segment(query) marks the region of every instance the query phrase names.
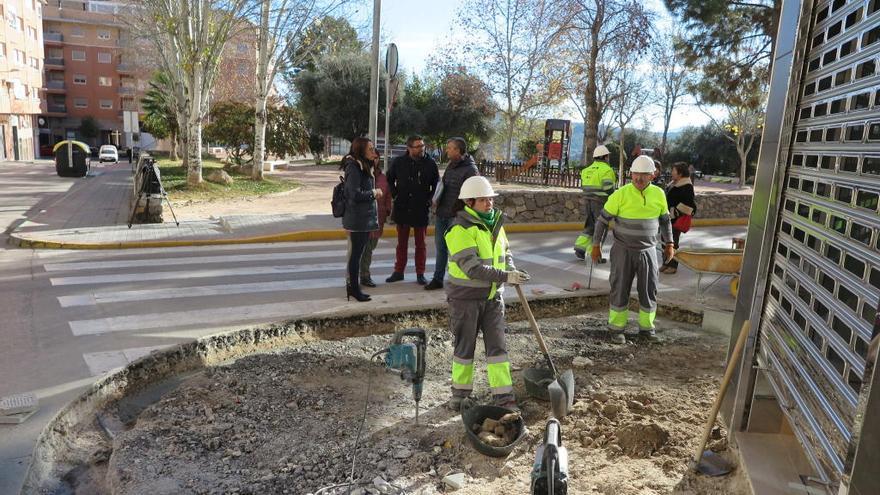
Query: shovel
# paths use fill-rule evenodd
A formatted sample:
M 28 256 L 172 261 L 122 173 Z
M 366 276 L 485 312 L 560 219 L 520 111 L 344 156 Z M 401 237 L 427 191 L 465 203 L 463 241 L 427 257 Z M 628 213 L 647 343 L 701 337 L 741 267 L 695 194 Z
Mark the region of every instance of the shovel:
M 689 467 L 693 470 L 712 477 L 728 474 L 733 468 L 727 461 L 710 450 L 704 450 L 710 435 L 727 388 L 733 373 L 739 361 L 739 357 L 749 332 L 750 322 L 745 320 L 742 327 L 733 351 L 730 357 L 725 374 L 722 380 L 720 388 L 712 409 L 705 425 L 701 441 L 689 462 Z
M 547 387 L 549 393 L 549 397 L 554 417 L 559 419 L 563 418 L 567 415 L 573 404 L 574 396 L 574 378 L 571 370 L 566 370 L 560 374 L 557 370 L 550 356 L 545 343 L 538 326 L 521 286 L 517 284 L 515 286 L 523 308 L 529 320 L 531 327 L 549 367 L 552 372 L 554 379 Z

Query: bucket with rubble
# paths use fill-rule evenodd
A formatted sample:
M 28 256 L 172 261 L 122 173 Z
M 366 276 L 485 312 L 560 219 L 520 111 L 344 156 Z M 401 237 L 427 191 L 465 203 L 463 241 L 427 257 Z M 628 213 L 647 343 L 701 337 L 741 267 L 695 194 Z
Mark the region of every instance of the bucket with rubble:
M 476 450 L 485 455 L 493 457 L 506 457 L 525 437 L 526 429 L 520 413 L 503 407 L 491 405 L 475 405 L 463 404 L 461 416 L 469 440 Z

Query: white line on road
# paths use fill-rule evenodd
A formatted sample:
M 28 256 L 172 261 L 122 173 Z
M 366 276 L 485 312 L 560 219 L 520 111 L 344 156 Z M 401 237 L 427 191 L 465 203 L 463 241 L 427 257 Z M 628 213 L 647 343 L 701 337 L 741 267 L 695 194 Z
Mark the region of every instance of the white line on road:
M 66 271 L 148 267 L 155 267 L 220 263 L 236 263 L 309 259 L 331 257 L 344 258 L 348 255 L 346 250 L 325 250 L 323 251 L 290 252 L 255 254 L 223 255 L 219 256 L 198 256 L 175 258 L 151 258 L 127 260 L 62 263 L 50 263 L 44 265 L 44 269 L 49 272 Z M 388 248 L 374 250 L 374 255 L 383 255 L 395 253 L 395 249 Z
M 118 283 L 201 278 L 278 274 L 329 271 L 337 271 L 342 275 L 347 265 L 343 262 L 335 263 L 292 265 L 257 267 L 243 267 L 203 270 L 183 270 L 146 273 L 131 273 L 104 275 L 64 277 L 51 278 L 50 281 L 53 286 Z M 393 261 L 372 262 L 372 268 L 388 268 L 394 265 Z
M 342 288 L 342 281 L 336 277 L 330 278 L 325 277 L 318 279 L 292 280 L 239 284 L 232 284 L 175 288 L 152 289 L 125 291 L 101 292 L 57 297 L 62 307 L 88 306 L 121 302 L 144 301 L 151 301 L 161 299 L 174 299 L 188 297 L 200 297 L 267 292 L 278 292 L 309 289 Z M 374 262 L 373 267 L 380 264 Z

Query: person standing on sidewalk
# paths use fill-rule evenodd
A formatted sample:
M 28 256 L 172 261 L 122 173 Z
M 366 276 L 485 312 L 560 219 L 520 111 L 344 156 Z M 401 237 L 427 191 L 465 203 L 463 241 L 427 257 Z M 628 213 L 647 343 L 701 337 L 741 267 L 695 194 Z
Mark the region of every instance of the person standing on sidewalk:
M 376 287 L 375 282 L 371 278 L 371 274 L 370 270 L 373 252 L 377 245 L 384 231 L 384 225 L 392 209 L 391 197 L 389 189 L 389 184 L 386 176 L 382 171 L 381 163 L 377 156 L 374 162 L 373 170 L 375 185 L 376 188 L 382 191 L 381 198 L 377 198 L 377 208 L 378 230 L 370 232 L 369 241 L 365 249 L 361 259 L 360 270 L 360 285 L 368 287 Z
M 409 234 L 412 229 L 415 240 L 415 267 L 417 282 L 421 285 L 427 284 L 424 274 L 426 267 L 426 247 L 425 240 L 432 198 L 439 179 L 439 170 L 436 162 L 425 153 L 425 144 L 422 136 L 414 135 L 407 139 L 407 154 L 396 158 L 392 161 L 387 176 L 391 196 L 394 200 L 392 217 L 396 225 L 397 237 L 396 258 L 393 273 L 385 280 L 390 284 L 404 279 L 404 271 L 407 264 Z
M 596 222 L 609 195 L 614 192 L 617 181 L 616 174 L 607 162 L 610 152 L 606 146 L 598 145 L 593 152 L 594 161 L 591 165 L 583 169 L 581 173 L 581 187 L 586 197 L 586 216 L 583 232 L 577 237 L 574 248 L 576 256 L 580 259 L 585 259 L 587 250 L 592 243 L 592 238 Z M 604 263 L 605 259 L 600 259 L 598 263 Z M 604 237 L 599 244 L 604 243 Z
M 370 239 L 370 233 L 378 229 L 377 200 L 381 200 L 383 193 L 381 189 L 376 188 L 373 173 L 373 163 L 378 157 L 371 140 L 363 137 L 353 139 L 348 155 L 343 158 L 340 168 L 344 171 L 344 188 L 346 205 L 342 221 L 343 228 L 349 232 L 350 249 L 347 265 L 347 298 L 353 297 L 360 302 L 371 300 L 370 296 L 360 290 L 360 264 L 365 249 Z
M 656 340 L 654 322 L 656 314 L 659 267 L 657 248 L 658 233 L 664 243 L 663 255 L 666 260 L 672 259 L 674 255 L 670 217 L 664 191 L 651 183 L 655 168 L 652 158 L 641 155 L 634 160 L 631 168 L 632 182 L 620 188 L 609 197 L 597 222 L 593 237 L 591 256 L 596 263 L 602 255 L 600 241 L 607 231 L 609 222 L 615 221 L 613 232 L 614 240 L 610 256 L 610 306 L 608 323 L 613 342 L 620 344 L 625 343 L 624 331 L 628 320 L 629 296 L 633 279 L 636 278 L 639 301 L 639 335 L 652 340 Z
M 447 140 L 446 151 L 449 161 L 440 184 L 441 190 L 440 195 L 435 204 L 436 212 L 435 233 L 436 255 L 436 265 L 432 280 L 425 286 L 425 290 L 434 290 L 442 288 L 448 260 L 448 251 L 444 236 L 451 225 L 456 213 L 455 209 L 462 185 L 468 178 L 479 175 L 474 159 L 467 152 L 467 144 L 464 138 L 456 137 Z
M 451 409 L 460 410 L 462 400 L 472 393 L 474 370 L 473 360 L 478 333 L 482 330 L 487 362 L 487 370 L 489 386 L 496 405 L 513 409 L 517 408 L 505 338 L 503 284 L 523 284 L 531 278 L 527 273 L 516 270 L 503 226 L 503 213 L 494 208 L 495 193 L 486 177 L 474 176 L 464 181 L 457 197 L 465 203 L 463 209 L 458 210 L 450 228 L 444 236 L 450 253 L 449 279 L 446 289 L 449 306 L 450 329 L 454 338 L 454 350 L 452 366 L 452 397 L 448 404 Z
M 688 216 L 693 217 L 696 213 L 695 193 L 693 184 L 690 178 L 689 166 L 683 162 L 677 162 L 672 167 L 671 176 L 672 180 L 666 193 L 666 198 L 672 221 L 672 231 L 674 248 L 677 252 L 679 248 L 680 237 L 683 231 L 676 227 L 682 227 L 682 221 L 691 219 L 682 218 Z M 660 273 L 673 274 L 677 273 L 678 261 L 674 258 L 668 260 L 660 269 Z

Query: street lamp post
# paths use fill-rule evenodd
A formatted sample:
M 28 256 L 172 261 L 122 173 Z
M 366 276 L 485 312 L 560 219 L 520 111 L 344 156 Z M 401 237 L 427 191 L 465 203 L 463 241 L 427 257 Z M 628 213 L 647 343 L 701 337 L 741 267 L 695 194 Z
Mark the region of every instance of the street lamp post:
M 373 31 L 371 53 L 371 69 L 370 92 L 369 121 L 369 137 L 375 145 L 377 137 L 378 103 L 379 81 L 379 49 L 380 27 L 381 0 L 374 0 L 373 23 Z

